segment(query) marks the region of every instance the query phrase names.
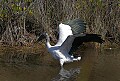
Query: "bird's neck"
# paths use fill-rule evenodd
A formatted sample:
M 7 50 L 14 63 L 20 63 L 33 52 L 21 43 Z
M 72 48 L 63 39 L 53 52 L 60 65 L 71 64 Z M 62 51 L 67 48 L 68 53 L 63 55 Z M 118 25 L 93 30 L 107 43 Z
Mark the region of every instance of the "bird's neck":
M 46 39 L 47 37 L 46 41 L 46 45 L 48 49 L 51 48 L 50 39 L 47 33 L 46 35 Z

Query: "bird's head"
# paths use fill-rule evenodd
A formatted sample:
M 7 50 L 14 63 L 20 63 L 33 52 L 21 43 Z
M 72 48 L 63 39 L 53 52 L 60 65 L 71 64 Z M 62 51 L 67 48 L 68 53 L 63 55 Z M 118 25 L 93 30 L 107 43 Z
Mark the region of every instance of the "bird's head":
M 46 39 L 46 42 L 48 40 L 49 42 L 51 38 L 50 36 L 50 39 L 47 32 L 45 32 L 43 33 L 38 37 L 37 42 L 41 41 L 45 39 Z
M 37 40 L 38 42 L 41 41 L 46 38 L 47 34 L 45 31 L 44 33 L 40 34 L 40 35 Z

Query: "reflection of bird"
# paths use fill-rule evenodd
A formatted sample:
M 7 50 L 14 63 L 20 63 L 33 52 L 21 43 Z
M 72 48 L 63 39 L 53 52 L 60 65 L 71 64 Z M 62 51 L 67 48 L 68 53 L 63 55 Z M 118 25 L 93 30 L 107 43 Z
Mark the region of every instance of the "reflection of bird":
M 40 36 L 39 39 L 40 40 L 45 36 L 47 39 L 46 43 L 48 50 L 52 55 L 54 58 L 59 60 L 60 61 L 60 65 L 63 66 L 64 63 L 70 62 L 77 61 L 81 59 L 81 57 L 76 57 L 76 59 L 73 55 L 69 55 L 74 51 L 84 42 L 92 42 L 90 41 L 102 43 L 103 41 L 100 36 L 101 35 L 93 34 L 86 34 L 84 33 L 86 28 L 86 25 L 84 21 L 83 23 L 83 21 L 79 19 L 75 19 L 75 20 L 68 21 L 60 24 L 59 27 L 59 37 L 58 41 L 56 45 L 52 46 L 49 41 L 50 41 L 48 34 L 46 33 Z
M 58 75 L 53 78 L 52 81 L 68 81 L 74 78 L 76 78 L 74 77 L 80 73 L 80 68 L 75 68 L 67 69 L 61 68 Z

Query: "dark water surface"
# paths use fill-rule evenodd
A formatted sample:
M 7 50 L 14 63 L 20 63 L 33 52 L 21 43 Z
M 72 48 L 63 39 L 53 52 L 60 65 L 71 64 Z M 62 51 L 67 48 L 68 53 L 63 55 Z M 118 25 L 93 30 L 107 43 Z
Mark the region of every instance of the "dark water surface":
M 82 60 L 78 62 L 69 63 L 64 65 L 64 68 L 60 68 L 59 62 L 56 60 L 52 59 L 52 57 L 46 52 L 45 52 L 46 54 L 42 56 L 41 57 L 39 53 L 32 54 L 34 53 L 24 54 L 26 53 L 20 53 L 12 50 L 11 52 L 10 50 L 2 51 L 0 53 L 0 81 L 120 81 L 120 50 L 118 49 L 104 49 L 100 50 L 96 49 L 87 49 L 84 51 L 80 51 L 81 54 L 82 52 Z

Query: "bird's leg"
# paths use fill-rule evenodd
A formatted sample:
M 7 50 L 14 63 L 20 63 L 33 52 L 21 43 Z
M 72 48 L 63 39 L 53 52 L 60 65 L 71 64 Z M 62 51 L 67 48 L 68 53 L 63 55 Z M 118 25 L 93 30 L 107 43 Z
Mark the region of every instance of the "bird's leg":
M 72 53 L 71 57 L 74 58 L 73 54 Z
M 63 67 L 64 61 L 63 59 L 60 59 L 60 63 L 61 67 Z

